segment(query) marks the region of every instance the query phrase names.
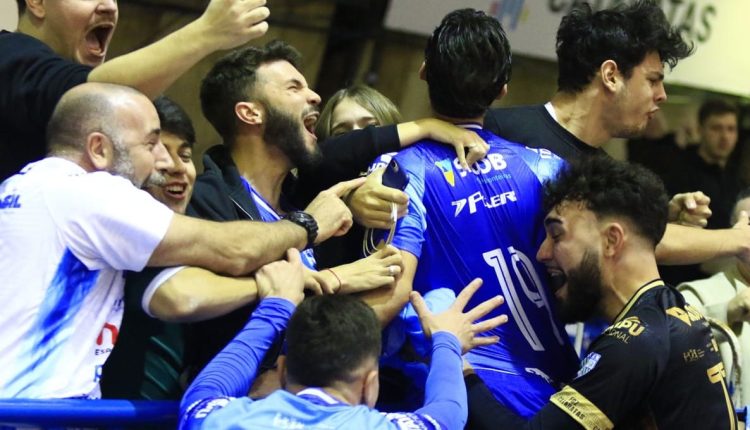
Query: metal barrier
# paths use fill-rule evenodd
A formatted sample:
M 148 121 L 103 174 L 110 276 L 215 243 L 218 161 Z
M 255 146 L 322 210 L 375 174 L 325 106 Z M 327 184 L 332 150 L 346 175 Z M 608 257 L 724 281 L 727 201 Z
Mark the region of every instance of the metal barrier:
M 88 400 L 40 400 L 18 399 L 0 399 L 0 430 L 5 426 L 30 426 L 51 429 L 60 429 L 68 427 L 93 427 L 113 429 L 129 428 L 135 426 L 151 425 L 167 429 L 177 427 L 179 402 L 175 401 Z

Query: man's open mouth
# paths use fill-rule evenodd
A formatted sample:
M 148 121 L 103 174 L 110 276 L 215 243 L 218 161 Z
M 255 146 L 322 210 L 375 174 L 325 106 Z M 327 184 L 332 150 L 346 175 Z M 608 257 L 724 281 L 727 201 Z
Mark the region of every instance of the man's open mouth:
M 106 53 L 108 45 L 114 29 L 114 25 L 111 23 L 101 23 L 90 29 L 87 33 L 85 38 L 87 47 L 90 53 L 103 57 Z

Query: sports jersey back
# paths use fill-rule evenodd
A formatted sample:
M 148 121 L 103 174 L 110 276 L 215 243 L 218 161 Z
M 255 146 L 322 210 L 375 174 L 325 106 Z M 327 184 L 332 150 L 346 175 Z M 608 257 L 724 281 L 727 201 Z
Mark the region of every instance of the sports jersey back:
M 122 315 L 123 301 L 123 280 L 121 270 L 141 270 L 164 235 L 172 217 L 172 212 L 126 180 L 104 172 L 88 173 L 72 162 L 57 158 L 48 158 L 28 166 L 19 174 L 0 184 L 0 238 L 0 303 L 4 304 L 0 317 L 0 398 L 36 398 L 97 397 L 100 371 L 116 340 Z
M 398 153 L 395 158 L 411 179 L 406 191 L 410 198 L 409 213 L 398 224 L 393 243 L 396 247 L 414 254 L 419 260 L 413 289 L 422 292 L 441 287 L 451 288 L 457 293 L 475 277 L 483 278 L 484 283 L 467 307 L 472 307 L 498 294 L 504 296 L 506 303 L 487 317 L 503 313 L 509 315 L 509 322 L 489 332 L 502 340 L 495 345 L 477 348 L 467 355 L 474 368 L 518 374 L 535 374 L 558 381 L 566 380 L 574 372 L 576 361 L 563 327 L 555 319 L 551 294 L 546 285 L 542 267 L 534 258 L 543 238 L 541 199 L 543 181 L 555 174 L 562 165 L 563 161 L 547 150 L 529 148 L 503 140 L 477 127 L 477 132 L 490 146 L 487 156 L 466 170 L 461 167 L 451 147 L 427 141 L 421 142 Z

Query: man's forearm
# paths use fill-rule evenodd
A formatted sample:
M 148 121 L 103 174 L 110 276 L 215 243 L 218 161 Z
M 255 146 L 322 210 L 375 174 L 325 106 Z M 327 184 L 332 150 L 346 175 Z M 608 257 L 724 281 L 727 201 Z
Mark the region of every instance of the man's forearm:
M 257 300 L 257 286 L 253 278 L 238 278 L 222 276 L 201 268 L 189 267 L 181 270 L 166 281 L 156 290 L 149 304 L 149 313 L 159 319 L 171 322 L 195 322 L 213 318 L 224 315 L 247 304 Z
M 668 224 L 663 238 L 656 248 L 656 255 L 658 264 L 673 265 L 696 264 L 715 258 L 737 256 L 747 252 L 750 247 L 750 238 L 744 229 L 732 229 L 709 230 L 672 224 Z
M 285 251 L 290 248 L 304 249 L 307 243 L 307 233 L 305 229 L 289 221 L 283 220 L 271 223 L 256 221 L 213 222 L 175 214 L 166 235 L 152 255 L 147 265 L 153 267 L 185 265 L 201 267 L 214 272 L 238 276 L 244 275 L 257 269 L 264 264 L 283 258 Z
M 88 76 L 88 82 L 102 82 L 118 84 L 133 87 L 153 99 L 162 93 L 180 76 L 207 55 L 214 51 L 209 41 L 201 37 L 200 24 L 194 21 L 184 27 L 168 35 L 159 41 L 140 49 L 113 59 L 95 68 Z

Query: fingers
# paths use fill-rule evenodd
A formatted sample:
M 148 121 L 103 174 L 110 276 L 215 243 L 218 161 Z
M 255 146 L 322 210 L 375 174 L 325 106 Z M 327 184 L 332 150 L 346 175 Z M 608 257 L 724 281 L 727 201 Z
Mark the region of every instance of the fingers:
M 473 324 L 473 329 L 476 334 L 481 333 L 498 327 L 508 321 L 508 316 L 503 314 L 493 318 L 489 319 Z
M 468 312 L 466 314 L 471 321 L 475 321 L 481 318 L 490 312 L 504 303 L 504 298 L 501 296 L 496 296 L 483 302 L 476 306 Z
M 747 227 L 749 221 L 749 217 L 747 212 L 743 210 L 744 211 L 741 211 L 738 217 L 737 221 L 734 225 L 735 228 Z
M 485 157 L 489 149 L 489 145 L 485 142 L 477 135 L 476 142 L 470 147 L 466 157 L 467 168 L 475 163 L 481 159 Z
M 472 341 L 472 349 L 478 346 L 483 346 L 492 345 L 498 342 L 500 337 L 496 336 L 476 336 Z
M 481 278 L 476 278 L 470 282 L 467 286 L 463 288 L 451 307 L 459 310 L 463 310 L 479 287 L 481 286 L 483 282 Z
M 351 180 L 342 182 L 335 185 L 327 190 L 331 192 L 339 197 L 342 197 L 350 191 L 361 186 L 365 182 L 366 178 L 362 177 Z
M 409 201 L 408 195 L 404 192 L 394 188 L 388 187 L 384 185 L 380 185 L 373 188 L 371 195 L 375 201 L 373 204 L 380 208 L 381 207 L 390 210 L 390 206 L 393 202 L 398 205 L 407 205 Z
M 410 301 L 420 319 L 431 315 L 431 311 L 430 311 L 420 293 L 415 291 L 410 292 Z
M 465 169 L 469 171 L 469 164 L 467 163 L 465 151 L 467 150 L 470 151 L 472 147 L 471 145 L 464 146 L 464 145 L 460 143 L 455 146 L 457 157 L 461 166 Z
M 294 265 L 302 265 L 301 259 L 301 255 L 298 249 L 294 248 L 289 248 L 286 253 L 287 259 L 288 262 Z

